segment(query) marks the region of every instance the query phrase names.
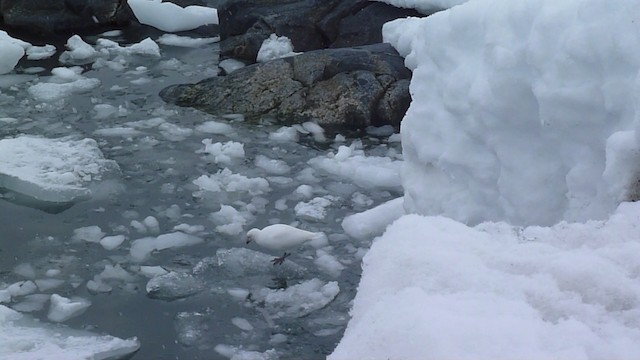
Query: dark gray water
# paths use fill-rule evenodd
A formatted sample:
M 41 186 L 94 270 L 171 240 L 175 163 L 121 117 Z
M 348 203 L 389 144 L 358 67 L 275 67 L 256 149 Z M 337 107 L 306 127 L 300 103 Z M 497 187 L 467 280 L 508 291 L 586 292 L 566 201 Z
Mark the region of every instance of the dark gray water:
M 206 359 L 227 358 L 229 353 L 222 344 L 249 351 L 266 352 L 263 358 L 324 358 L 337 345 L 348 320 L 349 303 L 354 297 L 360 273 L 360 257 L 371 240 L 359 241 L 345 236 L 339 222 L 348 214 L 359 212 L 400 195 L 399 190 L 357 186 L 349 179 L 314 169 L 306 162 L 310 159 L 327 156 L 341 145 L 350 145 L 354 138 L 346 133 L 346 142 L 316 142 L 310 135 L 300 134 L 300 141 L 274 142 L 268 136 L 281 126 L 267 122 L 249 123 L 233 118 L 219 118 L 197 111 L 164 104 L 157 94 L 164 87 L 175 83 L 194 82 L 216 73 L 217 51 L 215 45 L 197 49 L 161 46 L 162 59 L 124 55 L 124 70 L 115 70 L 105 67 L 94 71 L 88 63 L 82 76 L 100 79 L 101 85 L 90 92 L 72 95 L 57 103 L 43 104 L 30 96 L 27 89 L 44 77 L 0 89 L 0 117 L 16 118 L 16 122 L 0 123 L 0 138 L 29 134 L 55 138 L 64 136 L 89 137 L 97 141 L 105 157 L 118 162 L 121 172 L 106 189 L 89 200 L 76 203 L 67 209 L 28 205 L 9 197 L 0 202 L 0 285 L 26 279 L 14 272 L 15 265 L 31 264 L 40 279 L 47 269 L 59 269 L 64 285 L 42 293 L 85 297 L 93 303 L 86 312 L 65 322 L 69 326 L 126 338 L 137 336 L 142 345 L 134 359 Z M 239 273 L 218 264 L 216 254 L 219 249 L 245 248 L 241 235 L 222 234 L 210 217 L 222 205 L 232 205 L 245 216 L 244 231 L 277 222 L 298 224 L 302 228 L 327 233 L 330 247 L 322 249 L 343 265 L 344 270 L 333 273 L 322 270 L 314 261 L 317 255 L 314 248 L 302 248 L 289 259 L 306 270 L 302 274 L 262 272 L 250 264 Z M 313 279 L 328 283 L 336 280 L 341 292 L 328 305 L 303 316 L 278 315 L 257 296 L 264 289 L 293 286 Z M 159 265 L 170 270 L 191 273 L 204 286 L 198 294 L 171 301 L 148 298 L 145 289 L 148 279 L 138 273 L 140 265 Z M 174 232 L 173 227 L 182 223 L 204 226 L 195 234 L 205 240 L 201 244 L 152 253 L 144 262 L 136 263 L 129 255 L 129 246 L 138 238 Z M 237 174 L 268 179 L 270 191 L 258 196 L 245 192 L 193 195 L 199 188 L 192 182 L 200 176 L 213 174 L 225 167 Z M 211 139 L 212 143 L 232 141 L 244 144 L 245 158 L 228 165 L 216 163 L 201 153 L 203 139 Z M 298 202 L 311 200 L 294 191 L 302 184 L 311 186 L 314 196 L 332 199 L 323 221 L 296 216 L 294 208 Z M 72 240 L 74 229 L 97 225 L 108 235 L 124 234 L 127 240 L 118 248 L 109 252 L 98 244 Z M 91 294 L 85 283 L 102 272 L 105 266 L 118 264 L 134 277 L 128 281 L 110 279 L 111 292 Z M 364 152 L 370 156 L 385 156 L 399 151 L 399 143 L 387 142 L 387 136 L 364 136 Z M 164 125 L 141 128 L 135 136 L 121 136 L 95 130 L 127 126 L 131 122 L 162 117 Z M 257 154 L 285 161 L 291 169 L 277 177 L 254 165 Z M 233 126 L 232 134 L 218 135 L 194 131 L 197 125 L 213 120 Z M 159 233 L 140 234 L 131 225 L 132 220 L 141 221 L 148 216 L 154 216 L 159 222 Z M 106 104 L 124 109 L 123 114 L 96 120 L 95 104 Z M 231 322 L 235 317 L 248 321 L 254 329 L 243 330 Z M 48 306 L 31 314 L 45 321 Z M 252 296 L 231 296 L 235 289 L 241 289 Z M 130 82 L 140 78 L 150 79 L 146 84 L 137 85 Z M 16 298 L 9 306 L 19 303 L 22 299 Z M 250 250 L 264 251 L 250 244 Z M 174 216 L 174 209 L 180 209 L 179 217 Z M 194 266 L 204 270 L 193 273 Z

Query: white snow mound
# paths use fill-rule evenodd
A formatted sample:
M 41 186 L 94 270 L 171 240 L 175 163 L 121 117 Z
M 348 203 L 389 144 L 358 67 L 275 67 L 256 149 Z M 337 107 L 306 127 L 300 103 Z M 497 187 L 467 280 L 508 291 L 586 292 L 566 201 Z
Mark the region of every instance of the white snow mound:
M 351 320 L 341 342 L 329 359 L 496 359 L 500 358 L 535 359 L 625 359 L 640 358 L 640 316 L 640 266 L 636 255 L 640 250 L 640 203 L 623 203 L 607 221 L 592 221 L 585 224 L 563 222 L 551 227 L 514 227 L 501 223 L 484 223 L 472 228 L 448 218 L 406 215 L 390 226 L 382 237 L 377 239 L 363 260 L 363 273 L 354 302 Z

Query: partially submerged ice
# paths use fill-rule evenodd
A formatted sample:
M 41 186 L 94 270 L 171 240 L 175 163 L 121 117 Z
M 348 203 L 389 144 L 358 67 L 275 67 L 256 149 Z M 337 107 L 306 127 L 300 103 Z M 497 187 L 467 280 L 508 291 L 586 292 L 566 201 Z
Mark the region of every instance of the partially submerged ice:
M 0 304 L 0 358 L 7 360 L 75 360 L 87 359 L 98 360 L 120 359 L 137 351 L 140 346 L 139 342 L 136 338 L 122 339 L 106 335 L 99 335 L 86 331 L 82 331 L 51 325 L 36 321 L 29 317 L 21 314 Z
M 107 174 L 120 171 L 116 161 L 105 159 L 96 142 L 91 139 L 76 140 L 69 138 L 52 139 L 26 135 L 0 140 L 0 189 L 8 190 L 42 202 L 53 203 L 71 203 L 83 198 L 90 198 L 92 185 L 102 180 Z

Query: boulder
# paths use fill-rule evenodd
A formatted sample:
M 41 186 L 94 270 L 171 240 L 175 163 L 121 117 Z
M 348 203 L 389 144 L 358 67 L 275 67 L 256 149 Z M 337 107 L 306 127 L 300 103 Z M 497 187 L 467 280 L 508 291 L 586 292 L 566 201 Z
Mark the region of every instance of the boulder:
M 361 46 L 382 42 L 381 29 L 385 22 L 398 18 L 410 16 L 425 16 L 413 10 L 397 8 L 387 4 L 365 0 L 230 0 L 218 8 L 221 41 L 220 48 L 222 57 L 234 57 L 251 63 L 255 62 L 257 53 L 263 41 L 273 33 L 290 38 L 297 53 L 326 48 Z
M 379 126 L 390 124 L 398 127 L 410 102 L 408 89 L 411 73 L 404 65 L 404 59 L 388 44 L 375 44 L 361 47 L 315 50 L 296 56 L 248 66 L 223 77 L 210 78 L 195 84 L 173 85 L 163 90 L 160 95 L 165 101 L 182 106 L 189 106 L 214 114 L 242 113 L 251 120 L 266 116 L 273 117 L 284 122 L 315 121 L 323 126 L 359 129 L 370 125 Z
M 47 35 L 62 32 L 68 32 L 95 28 L 103 26 L 120 25 L 125 24 L 134 19 L 133 15 L 127 4 L 126 0 L 0 0 L 0 23 L 3 27 L 31 32 L 42 35 Z

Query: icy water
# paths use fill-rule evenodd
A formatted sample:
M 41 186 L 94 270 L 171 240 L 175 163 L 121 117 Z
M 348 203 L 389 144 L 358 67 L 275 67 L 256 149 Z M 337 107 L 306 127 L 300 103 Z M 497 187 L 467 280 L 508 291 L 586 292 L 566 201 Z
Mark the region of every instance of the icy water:
M 79 202 L 68 208 L 39 208 L 8 199 L 0 201 L 0 285 L 27 279 L 13 269 L 25 263 L 35 269 L 35 278 L 42 278 L 47 269 L 61 270 L 55 277 L 65 281 L 61 286 L 37 293 L 84 297 L 93 303 L 84 314 L 65 321 L 65 325 L 126 338 L 137 336 L 142 346 L 133 359 L 224 359 L 242 350 L 260 352 L 264 358 L 322 359 L 337 345 L 348 320 L 348 311 L 360 276 L 360 260 L 371 240 L 356 240 L 345 235 L 339 223 L 346 215 L 362 211 L 400 195 L 400 189 L 356 185 L 347 177 L 332 175 L 307 164 L 313 158 L 330 158 L 340 146 L 360 141 L 345 132 L 346 142 L 316 141 L 311 135 L 299 134 L 299 141 L 274 141 L 268 137 L 282 126 L 268 121 L 248 123 L 239 116 L 219 118 L 194 110 L 165 104 L 157 95 L 162 88 L 175 83 L 194 82 L 216 74 L 218 57 L 215 44 L 195 49 L 161 46 L 162 58 L 128 55 L 106 59 L 120 61 L 122 69 L 84 67 L 83 77 L 100 79 L 100 87 L 50 103 L 35 100 L 27 91 L 35 83 L 47 80 L 48 70 L 27 79 L 15 79 L 15 85 L 4 83 L 0 96 L 0 118 L 13 118 L 18 121 L 0 123 L 1 138 L 27 134 L 56 138 L 66 136 L 96 139 L 105 157 L 117 162 L 122 172 L 90 200 Z M 310 247 L 300 248 L 279 270 L 272 267 L 267 256 L 237 249 L 263 250 L 243 242 L 243 232 L 253 227 L 262 227 L 272 223 L 291 223 L 308 230 L 325 232 L 330 244 L 319 252 Z M 165 270 L 188 273 L 198 281 L 200 292 L 178 299 L 149 298 L 145 289 L 149 278 L 140 273 L 140 266 L 162 266 Z M 333 289 L 336 281 L 340 293 L 323 308 L 306 310 L 309 304 L 275 305 L 264 299 L 266 294 L 312 280 Z M 205 241 L 196 245 L 154 252 L 141 262 L 131 258 L 129 248 L 135 239 L 170 233 L 181 223 L 192 226 L 182 228 Z M 203 192 L 192 182 L 203 175 L 212 175 L 225 168 L 247 177 L 268 180 L 268 191 Z M 124 234 L 127 240 L 115 250 L 106 250 L 98 244 L 73 239 L 74 229 L 97 225 L 107 236 Z M 245 156 L 229 163 L 219 162 L 203 152 L 203 139 L 211 139 L 210 143 L 234 141 L 244 145 Z M 388 132 L 377 136 L 360 134 L 365 155 L 399 157 L 400 143 L 388 141 Z M 120 266 L 130 275 L 103 280 L 112 290 L 98 293 L 87 290 L 87 281 L 102 273 L 106 266 Z M 295 206 L 317 197 L 330 200 L 323 219 L 296 215 Z M 216 134 L 199 131 L 197 125 L 213 120 L 230 125 L 234 131 Z M 254 160 L 261 155 L 284 161 L 289 167 L 257 167 Z M 235 207 L 241 220 L 213 216 L 223 205 Z M 139 229 L 131 221 L 142 221 L 150 215 L 158 221 L 159 229 Z M 94 106 L 105 103 L 121 110 L 101 119 Z M 340 265 L 318 266 L 317 257 L 323 254 L 345 267 L 340 272 Z M 216 227 L 239 222 L 243 229 L 239 235 Z M 55 67 L 57 56 L 49 61 L 24 63 L 23 66 Z M 48 304 L 30 314 L 47 321 Z M 129 123 L 160 118 L 134 127 Z M 17 305 L 23 300 L 18 297 L 9 306 Z M 225 256 L 224 249 L 235 249 Z M 296 191 L 301 184 L 309 187 Z

